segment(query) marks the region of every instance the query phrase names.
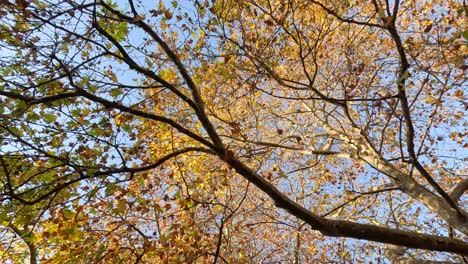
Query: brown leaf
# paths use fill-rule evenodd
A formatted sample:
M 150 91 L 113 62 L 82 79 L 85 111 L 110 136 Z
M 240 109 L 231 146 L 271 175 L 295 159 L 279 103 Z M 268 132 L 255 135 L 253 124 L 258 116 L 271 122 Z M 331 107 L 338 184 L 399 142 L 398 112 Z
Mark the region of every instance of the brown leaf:
M 434 24 L 431 24 L 427 25 L 424 29 L 424 33 L 427 33 L 432 29 L 433 25 Z
M 155 9 L 148 11 L 153 15 L 151 16 L 155 17 L 161 14 L 161 11 L 157 10 L 153 10 Z
M 164 15 L 167 20 L 168 20 L 172 19 L 173 15 L 171 11 L 167 9 L 164 11 Z
M 16 1 L 16 5 L 17 5 L 19 9 L 24 9 L 28 7 L 30 3 L 26 0 L 14 0 Z

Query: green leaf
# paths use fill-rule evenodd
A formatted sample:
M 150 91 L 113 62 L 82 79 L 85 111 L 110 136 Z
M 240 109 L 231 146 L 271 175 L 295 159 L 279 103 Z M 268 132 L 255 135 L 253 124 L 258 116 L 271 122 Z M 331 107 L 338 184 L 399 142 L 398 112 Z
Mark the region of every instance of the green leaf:
M 149 69 L 150 67 L 150 69 L 153 68 L 153 64 L 149 58 L 147 57 L 146 56 L 145 61 L 147 65 Z
M 8 76 L 12 70 L 12 68 L 10 67 L 4 67 L 6 68 L 2 68 L 1 72 L 3 76 Z
M 56 115 L 45 113 L 41 115 L 43 116 L 42 117 L 45 122 L 49 124 L 53 123 L 53 121 L 54 123 L 56 119 Z
M 78 117 L 79 116 L 81 112 L 80 109 L 74 109 L 70 111 L 70 112 L 73 117 Z
M 378 12 L 378 14 L 380 18 L 384 18 L 385 16 L 385 11 L 383 9 L 379 9 Z
M 53 174 L 49 172 L 50 173 L 45 173 L 41 175 L 41 178 L 43 182 L 48 183 L 53 181 L 54 180 L 54 176 Z
M 111 183 L 109 184 L 108 184 L 105 190 L 106 197 L 107 196 L 109 196 L 113 194 L 114 190 L 116 190 L 118 186 L 115 184 Z
M 23 101 L 19 100 L 15 102 L 15 104 L 16 108 L 14 109 L 13 114 L 18 116 L 23 114 L 26 109 L 27 109 L 27 104 Z
M 74 212 L 68 209 L 63 209 L 62 211 L 64 215 L 67 219 L 72 218 L 75 214 Z
M 31 121 L 36 121 L 40 119 L 40 116 L 35 112 L 29 112 L 27 115 L 27 119 Z
M 122 94 L 122 90 L 120 89 L 114 89 L 110 91 L 110 95 L 114 98 L 116 98 L 120 95 Z
M 190 201 L 187 202 L 187 208 L 189 208 L 189 209 L 193 207 L 194 207 L 195 203 L 194 202 L 190 200 Z
M 98 88 L 98 86 L 94 85 L 89 85 L 89 90 L 93 93 L 97 92 Z
M 107 23 L 105 27 L 105 29 L 116 41 L 120 42 L 124 40 L 127 35 L 128 31 L 127 27 L 127 23 L 123 22 L 119 22 L 121 23 Z

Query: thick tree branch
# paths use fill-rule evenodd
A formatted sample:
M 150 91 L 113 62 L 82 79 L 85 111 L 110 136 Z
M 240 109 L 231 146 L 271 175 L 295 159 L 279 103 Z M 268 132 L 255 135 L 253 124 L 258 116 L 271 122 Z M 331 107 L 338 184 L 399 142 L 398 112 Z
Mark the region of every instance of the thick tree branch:
M 28 105 L 42 104 L 49 103 L 59 100 L 78 96 L 78 93 L 74 92 L 68 92 L 54 95 L 50 96 L 46 96 L 41 98 L 35 98 L 20 94 L 6 91 L 0 90 L 0 95 L 3 96 L 23 101 L 24 102 Z
M 419 201 L 436 213 L 454 227 L 465 234 L 468 234 L 468 224 L 466 220 L 468 216 L 468 214 L 460 209 L 459 212 L 453 209 L 447 201 L 446 199 L 436 195 L 417 182 L 413 178 L 397 169 L 393 164 L 386 160 L 375 150 L 370 142 L 363 137 L 362 131 L 359 129 L 355 132 L 360 135 L 356 138 L 352 138 L 336 131 L 323 121 L 321 124 L 332 136 L 337 138 L 352 145 L 356 152 L 351 154 L 350 156 L 363 161 L 390 178 L 398 184 L 401 190 L 410 196 Z
M 388 32 L 390 33 L 397 49 L 400 59 L 400 67 L 397 86 L 398 88 L 398 93 L 406 126 L 406 137 L 407 149 L 411 162 L 421 174 L 428 182 L 450 205 L 456 211 L 463 217 L 463 214 L 460 209 L 452 199 L 440 186 L 432 177 L 419 161 L 415 152 L 415 145 L 414 143 L 415 133 L 406 91 L 405 83 L 409 75 L 409 70 L 410 66 L 400 37 L 394 24 L 390 23 L 387 27 Z
M 26 229 L 25 230 L 21 230 L 14 225 L 13 223 L 9 223 L 8 226 L 16 235 L 18 235 L 27 246 L 29 251 L 29 258 L 30 264 L 37 264 L 37 249 L 33 242 L 31 240 L 31 232 Z
M 121 173 L 129 173 L 130 177 L 127 181 L 132 179 L 136 173 L 150 170 L 158 167 L 170 159 L 186 153 L 193 152 L 201 152 L 214 155 L 214 152 L 208 149 L 199 147 L 188 147 L 178 150 L 176 150 L 160 158 L 151 164 L 146 166 L 140 167 L 130 168 L 126 167 L 109 170 L 99 170 L 95 172 L 96 168 L 83 167 L 76 169 L 79 173 L 79 177 L 70 180 L 64 183 L 58 180 L 58 184 L 48 191 L 41 195 L 33 199 L 29 200 L 22 198 L 20 194 L 15 194 L 11 185 L 7 186 L 10 188 L 8 194 L 12 200 L 14 199 L 25 205 L 33 205 L 47 198 L 51 195 L 60 191 L 73 184 L 84 180 L 93 178 L 99 176 L 104 176 Z M 5 171 L 6 171 L 5 163 L 0 155 L 1 166 L 3 166 Z M 92 169 L 92 173 L 88 171 Z
M 231 155 L 224 160 L 241 175 L 268 195 L 274 202 L 277 207 L 286 210 L 291 214 L 307 223 L 311 228 L 320 232 L 324 235 L 330 236 L 355 238 L 413 248 L 429 250 L 450 252 L 464 255 L 468 255 L 468 243 L 457 239 L 430 235 L 413 232 L 398 230 L 372 225 L 356 223 L 340 220 L 331 220 L 318 216 L 292 200 L 286 196 L 264 178 L 245 165 L 240 161 Z
M 468 189 L 468 179 L 464 179 L 466 180 L 463 180 L 454 188 L 450 194 L 450 197 L 454 200 L 452 201 L 458 202 L 458 201 L 461 197 Z
M 401 247 L 394 247 L 386 249 L 386 254 L 389 259 L 395 264 L 456 264 L 456 262 L 438 261 L 421 260 L 405 256 L 405 249 Z
M 81 96 L 85 97 L 94 102 L 102 104 L 104 107 L 117 109 L 123 112 L 129 113 L 133 115 L 143 117 L 152 120 L 168 124 L 180 132 L 205 145 L 211 148 L 215 148 L 213 144 L 207 140 L 193 132 L 185 128 L 175 121 L 171 119 L 164 116 L 160 116 L 155 114 L 149 113 L 126 106 L 114 101 L 110 101 L 101 97 L 100 97 L 88 92 L 81 87 L 76 84 L 71 73 L 63 62 L 58 58 L 54 56 L 54 57 L 60 64 L 62 69 L 67 73 L 68 79 L 71 85 L 77 90 L 77 94 Z
M 205 104 L 200 93 L 199 89 L 193 80 L 190 74 L 179 58 L 169 46 L 151 27 L 141 20 L 136 21 L 130 17 L 129 17 L 114 9 L 105 3 L 100 3 L 107 9 L 120 18 L 126 20 L 130 23 L 137 25 L 147 33 L 156 41 L 176 67 L 189 88 L 192 92 L 192 96 L 194 100 L 194 103 L 189 103 L 196 113 L 198 118 L 207 132 L 211 140 L 213 141 L 215 148 L 224 151 L 224 144 L 206 114 L 205 109 Z M 101 34 L 105 34 L 108 39 L 111 39 L 114 45 L 121 47 L 120 44 L 101 28 L 98 28 Z M 119 50 L 123 49 L 124 53 L 125 52 L 124 48 L 119 48 Z M 123 57 L 129 58 L 128 54 Z
M 141 167 L 129 168 L 126 167 L 122 168 L 115 169 L 96 172 L 94 175 L 99 176 L 115 174 L 120 173 L 131 173 L 132 175 L 136 173 L 150 170 L 158 167 L 168 160 L 175 157 L 179 156 L 179 155 L 191 152 L 201 152 L 213 155 L 215 155 L 215 152 L 209 149 L 204 148 L 200 147 L 189 147 L 178 150 L 176 150 L 160 158 L 156 161 L 149 165 Z
M 216 264 L 220 255 L 222 242 L 223 237 L 224 227 L 225 222 L 224 217 L 222 220 L 221 218 L 221 223 L 219 229 L 218 237 L 216 245 L 216 250 L 214 254 L 214 257 L 213 264 Z

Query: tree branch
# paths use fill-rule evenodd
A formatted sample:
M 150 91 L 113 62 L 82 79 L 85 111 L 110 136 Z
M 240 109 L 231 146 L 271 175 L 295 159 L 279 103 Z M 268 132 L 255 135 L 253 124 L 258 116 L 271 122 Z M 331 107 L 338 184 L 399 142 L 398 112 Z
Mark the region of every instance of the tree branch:
M 436 261 L 420 260 L 409 257 L 404 257 L 406 249 L 401 247 L 393 247 L 395 248 L 390 248 L 386 249 L 386 254 L 388 258 L 393 262 L 391 263 L 400 264 L 456 264 L 456 262 L 438 261 Z
M 452 201 L 458 202 L 458 201 L 461 197 L 468 189 L 468 179 L 464 179 L 466 180 L 463 180 L 454 188 L 450 194 L 450 197 L 454 200 Z
M 224 152 L 224 144 L 206 114 L 205 109 L 205 104 L 198 88 L 188 71 L 179 58 L 164 40 L 142 20 L 136 21 L 109 6 L 109 5 L 103 2 L 101 4 L 107 9 L 120 18 L 127 20 L 130 23 L 137 25 L 152 37 L 156 41 L 176 67 L 189 88 L 192 92 L 193 101 L 190 100 L 190 104 L 204 128 L 213 142 L 216 149 Z M 105 34 L 108 39 L 113 39 L 110 35 L 101 28 L 97 28 L 101 34 Z M 120 44 L 114 38 L 113 44 L 120 48 Z M 118 49 L 122 51 L 125 52 L 123 48 Z M 123 57 L 129 57 L 127 53 L 127 55 Z M 176 94 L 180 96 L 182 95 Z
M 31 239 L 31 235 L 30 231 L 26 230 L 21 230 L 14 225 L 13 223 L 9 223 L 8 226 L 14 233 L 20 237 L 27 246 L 29 250 L 30 255 L 29 260 L 30 260 L 30 264 L 37 264 L 37 251 L 36 246 L 32 243 Z
M 399 190 L 399 187 L 395 187 L 392 183 L 390 187 L 386 186 L 385 186 L 382 188 L 375 189 L 371 191 L 365 192 L 363 192 L 356 196 L 337 206 L 328 212 L 320 216 L 324 217 L 328 216 L 332 214 L 336 211 L 340 209 L 362 197 L 368 195 L 377 194 L 383 192 L 398 190 Z
M 400 65 L 397 88 L 398 88 L 398 94 L 402 111 L 406 126 L 406 136 L 407 150 L 409 154 L 411 162 L 432 187 L 436 190 L 461 217 L 465 217 L 460 209 L 452 199 L 440 186 L 432 177 L 419 161 L 415 152 L 415 143 L 414 145 L 415 132 L 411 115 L 411 112 L 406 93 L 406 88 L 405 83 L 408 78 L 410 65 L 405 52 L 402 41 L 394 23 L 386 23 L 386 28 L 390 34 L 394 42 L 399 55 Z M 381 20 L 385 23 L 385 18 Z M 375 4 L 377 9 L 379 7 Z
M 366 22 L 358 21 L 351 19 L 342 17 L 334 11 L 327 7 L 323 4 L 317 1 L 313 0 L 308 0 L 311 2 L 317 5 L 318 5 L 329 14 L 336 18 L 337 19 L 342 22 L 350 23 L 359 25 L 368 26 L 372 27 L 383 28 L 383 26 L 378 24 Z
M 318 231 L 327 236 L 355 238 L 407 247 L 427 250 L 451 252 L 457 254 L 468 255 L 468 243 L 458 239 L 424 234 L 414 232 L 399 230 L 383 227 L 373 225 L 356 223 L 342 220 L 331 220 L 318 216 L 292 200 L 285 195 L 265 179 L 231 155 L 224 160 L 234 169 L 234 170 L 267 194 L 274 202 L 277 207 L 286 210 L 291 214 L 307 223 L 313 229 Z

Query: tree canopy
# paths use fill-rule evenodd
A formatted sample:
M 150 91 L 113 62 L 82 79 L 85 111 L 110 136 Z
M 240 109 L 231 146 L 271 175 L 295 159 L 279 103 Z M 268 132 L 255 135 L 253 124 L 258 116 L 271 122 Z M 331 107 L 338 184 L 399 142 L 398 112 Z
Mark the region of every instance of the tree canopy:
M 468 264 L 468 215 L 467 210 L 468 170 L 467 113 L 468 6 L 461 0 L 386 1 L 255 0 L 167 1 L 103 0 L 1 0 L 0 11 L 0 262 L 13 263 L 228 263 L 384 263 L 441 261 Z

